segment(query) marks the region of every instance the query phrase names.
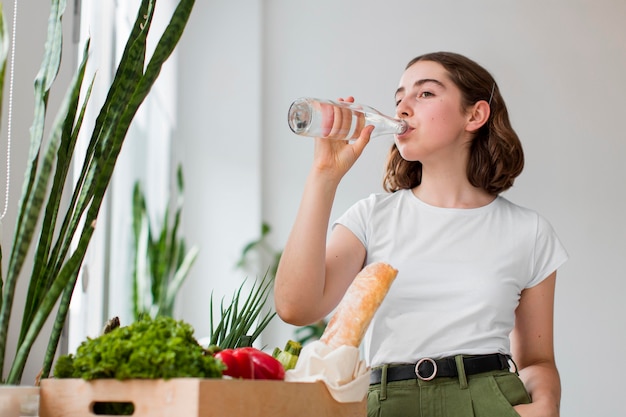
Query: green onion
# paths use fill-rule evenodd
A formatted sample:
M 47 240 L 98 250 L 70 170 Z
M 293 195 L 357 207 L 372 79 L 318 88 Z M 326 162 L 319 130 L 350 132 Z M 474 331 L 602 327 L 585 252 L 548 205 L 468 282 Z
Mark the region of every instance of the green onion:
M 223 300 L 220 307 L 221 318 L 216 327 L 214 327 L 213 312 L 213 297 L 211 293 L 210 306 L 210 345 L 215 345 L 222 349 L 252 346 L 252 344 L 275 316 L 275 312 L 264 309 L 273 285 L 273 279 L 267 272 L 260 282 L 255 282 L 241 305 L 243 287 L 246 282 L 244 281 L 233 295 L 230 304 L 225 309 Z M 251 335 L 249 333 L 256 323 L 254 330 Z

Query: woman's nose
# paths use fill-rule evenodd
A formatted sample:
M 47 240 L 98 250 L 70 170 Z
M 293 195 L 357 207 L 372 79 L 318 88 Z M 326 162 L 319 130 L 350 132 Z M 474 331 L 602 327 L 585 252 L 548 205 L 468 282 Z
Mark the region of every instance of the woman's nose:
M 410 117 L 413 113 L 412 108 L 408 105 L 407 100 L 407 98 L 402 98 L 404 99 L 400 100 L 396 107 L 396 115 L 401 118 Z

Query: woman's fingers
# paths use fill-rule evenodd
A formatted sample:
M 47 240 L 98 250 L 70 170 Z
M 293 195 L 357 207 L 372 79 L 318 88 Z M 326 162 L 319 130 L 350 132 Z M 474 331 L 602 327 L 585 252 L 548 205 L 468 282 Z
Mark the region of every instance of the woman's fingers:
M 332 119 L 332 122 L 324 123 L 324 132 L 326 138 L 336 140 L 347 140 L 351 139 L 350 134 L 352 127 L 353 119 L 352 110 L 347 106 L 335 106 L 332 116 L 329 113 L 329 119 Z M 354 101 L 354 97 L 350 96 L 346 98 L 339 98 L 338 102 L 353 103 Z M 330 130 L 326 129 L 329 125 L 332 126 Z M 324 114 L 325 118 L 326 114 Z

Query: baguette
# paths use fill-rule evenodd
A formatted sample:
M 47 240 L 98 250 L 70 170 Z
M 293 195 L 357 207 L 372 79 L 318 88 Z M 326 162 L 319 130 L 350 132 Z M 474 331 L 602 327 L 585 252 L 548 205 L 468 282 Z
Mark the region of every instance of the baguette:
M 331 347 L 335 348 L 344 345 L 359 347 L 367 329 L 373 317 L 386 295 L 392 283 L 396 278 L 398 271 L 387 263 L 377 262 L 368 265 L 359 272 L 348 288 L 321 336 L 320 341 Z

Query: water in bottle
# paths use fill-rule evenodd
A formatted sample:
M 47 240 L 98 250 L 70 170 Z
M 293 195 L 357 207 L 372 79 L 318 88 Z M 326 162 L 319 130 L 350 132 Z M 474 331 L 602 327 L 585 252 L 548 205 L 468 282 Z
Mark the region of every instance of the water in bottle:
M 392 118 L 383 114 L 371 107 L 354 103 L 311 98 L 306 97 L 297 99 L 291 104 L 288 114 L 288 122 L 291 129 L 296 134 L 313 137 L 344 140 L 349 140 L 358 138 L 364 126 L 369 125 L 375 126 L 371 136 L 377 136 L 393 134 L 403 134 L 408 127 L 404 120 Z

